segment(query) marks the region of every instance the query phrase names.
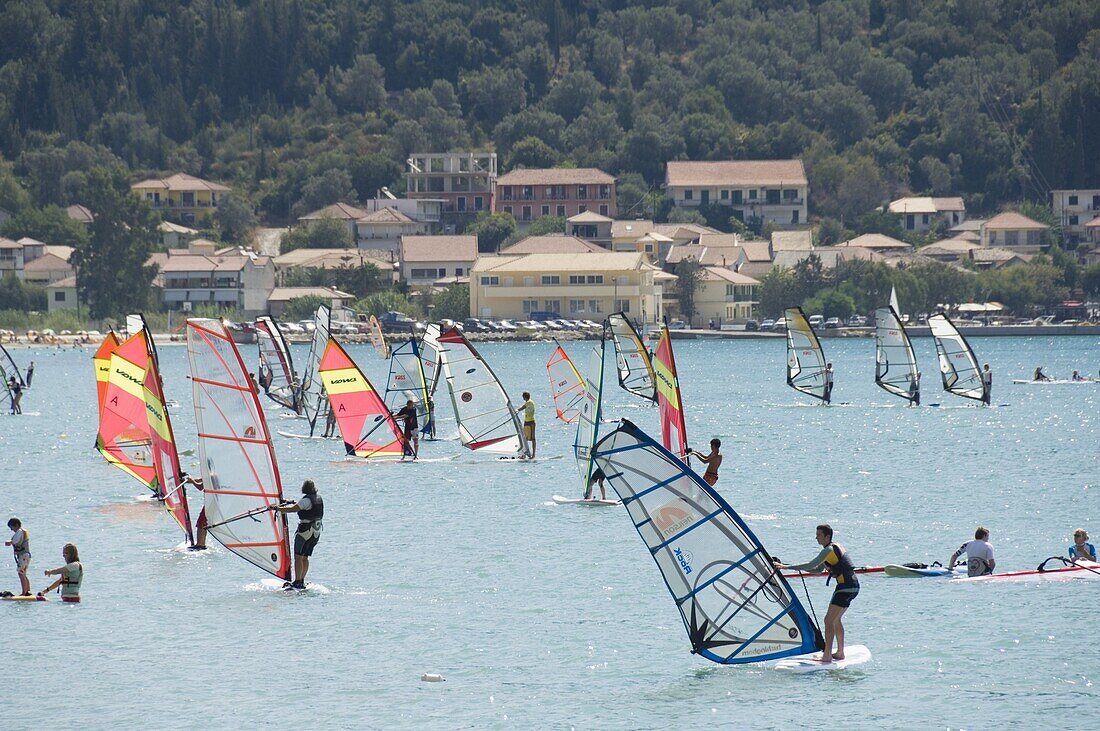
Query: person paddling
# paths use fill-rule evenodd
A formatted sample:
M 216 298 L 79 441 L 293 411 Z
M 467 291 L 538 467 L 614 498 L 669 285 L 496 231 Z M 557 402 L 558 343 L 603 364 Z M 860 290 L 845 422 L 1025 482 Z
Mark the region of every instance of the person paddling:
M 720 454 L 721 441 L 717 438 L 713 438 L 710 442 L 711 449 L 710 453 L 705 455 L 695 450 L 688 449 L 688 454 L 695 456 L 707 465 L 707 469 L 703 476 L 708 485 L 714 486 L 718 480 L 718 472 L 723 460 L 723 455 Z
M 59 578 L 38 594 L 43 595 L 47 594 L 59 586 L 61 587 L 61 598 L 64 603 L 80 603 L 80 589 L 83 577 L 83 568 L 79 558 L 77 547 L 70 543 L 63 546 L 63 556 L 66 564 L 61 567 L 44 571 L 46 576 L 59 575 Z
M 324 511 L 324 504 L 312 480 L 305 480 L 302 486 L 303 496 L 297 502 L 285 501 L 281 504 L 271 506 L 272 510 L 283 513 L 298 513 L 299 521 L 294 541 L 294 581 L 283 584 L 285 589 L 305 589 L 305 576 L 309 569 L 310 559 L 321 534 Z
M 844 632 L 842 618 L 852 601 L 859 594 L 860 586 L 854 570 L 854 565 L 846 549 L 839 544 L 833 542 L 833 530 L 829 524 L 821 524 L 816 527 L 816 540 L 824 549 L 808 563 L 788 565 L 776 562 L 777 569 L 788 569 L 807 572 L 815 572 L 824 568 L 828 573 L 827 583 L 835 579 L 835 587 L 825 619 L 824 638 L 824 648 L 820 661 L 826 663 L 844 659 Z M 835 637 L 836 651 L 831 650 Z
M 963 554 L 967 554 L 967 571 L 969 577 L 988 575 L 993 573 L 995 566 L 993 547 L 988 542 L 990 531 L 984 527 L 979 526 L 975 531 L 974 540 L 965 543 L 954 552 L 945 566 L 949 568 L 954 567 L 957 560 Z
M 1038 366 L 1035 370 L 1033 377 L 1033 382 L 1048 382 L 1052 379 L 1042 371 L 1042 366 Z
M 31 557 L 29 546 L 29 537 L 27 532 L 22 526 L 20 519 L 13 517 L 8 521 L 7 525 L 13 532 L 11 540 L 5 542 L 5 546 L 9 546 L 13 548 L 18 577 L 20 581 L 22 596 L 29 596 L 31 592 L 31 586 L 28 574 L 28 569 Z
M 1068 552 L 1071 559 L 1075 561 L 1084 560 L 1098 562 L 1098 554 L 1095 545 L 1089 542 L 1089 536 L 1086 530 L 1078 528 L 1073 534 L 1074 544 L 1070 546 Z

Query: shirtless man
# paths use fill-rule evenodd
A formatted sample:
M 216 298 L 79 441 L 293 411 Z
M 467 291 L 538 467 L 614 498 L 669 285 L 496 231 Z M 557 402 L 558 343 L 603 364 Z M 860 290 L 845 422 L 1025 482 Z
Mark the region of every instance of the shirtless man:
M 718 479 L 718 471 L 723 461 L 723 457 L 720 453 L 721 441 L 717 438 L 710 440 L 711 452 L 705 455 L 698 451 L 689 449 L 687 454 L 695 456 L 708 466 L 702 478 L 711 486 L 714 486 Z

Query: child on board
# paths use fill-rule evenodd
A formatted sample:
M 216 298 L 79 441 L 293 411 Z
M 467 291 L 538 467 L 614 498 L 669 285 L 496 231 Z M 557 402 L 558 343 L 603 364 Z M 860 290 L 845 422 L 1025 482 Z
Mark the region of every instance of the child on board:
M 1095 545 L 1089 542 L 1089 536 L 1086 530 L 1079 528 L 1073 532 L 1074 544 L 1070 546 L 1068 550 L 1069 556 L 1073 561 L 1082 560 L 1086 560 L 1094 562 L 1098 562 L 1098 554 Z
M 416 405 L 412 399 L 407 399 L 405 407 L 394 413 L 394 418 L 402 420 L 404 450 L 403 457 L 411 455 L 414 461 L 418 456 L 418 422 Z
M 285 500 L 279 505 L 273 505 L 270 509 L 283 513 L 298 513 L 299 521 L 294 541 L 294 581 L 283 584 L 285 589 L 305 589 L 305 577 L 308 571 L 311 557 L 322 530 L 322 520 L 324 513 L 323 501 L 312 480 L 305 480 L 302 486 L 303 496 L 297 502 Z
M 788 565 L 776 562 L 777 569 L 787 569 L 800 571 L 815 572 L 824 568 L 828 573 L 827 583 L 835 579 L 835 587 L 825 619 L 824 638 L 824 648 L 820 661 L 826 663 L 844 659 L 844 632 L 842 618 L 852 601 L 859 594 L 860 586 L 854 570 L 854 566 L 846 549 L 839 544 L 833 542 L 833 529 L 827 523 L 816 526 L 816 540 L 824 549 L 808 563 Z M 835 637 L 836 651 L 831 650 Z
M 532 400 L 530 393 L 525 391 L 521 394 L 524 401 L 521 407 L 523 415 L 523 432 L 526 440 L 530 446 L 528 457 L 530 459 L 534 459 L 536 450 L 535 427 L 535 405 Z
M 8 520 L 7 526 L 13 531 L 12 539 L 5 542 L 5 546 L 13 547 L 17 572 L 20 582 L 22 596 L 29 596 L 31 592 L 31 587 L 28 575 L 28 569 L 31 556 L 29 548 L 29 536 L 27 532 L 22 526 L 20 519 L 14 517 Z
M 702 478 L 711 486 L 714 486 L 718 480 L 718 472 L 723 460 L 723 455 L 720 454 L 721 441 L 717 438 L 713 438 L 710 442 L 711 452 L 705 455 L 698 451 L 689 448 L 687 451 L 689 455 L 694 455 L 708 466 Z
M 969 577 L 988 575 L 993 574 L 995 563 L 993 548 L 988 541 L 990 533 L 985 527 L 979 526 L 975 531 L 974 540 L 965 543 L 954 552 L 949 561 L 945 566 L 950 568 L 954 566 L 957 559 L 963 554 L 967 554 L 967 569 Z
M 61 586 L 61 598 L 63 603 L 80 603 L 80 589 L 83 577 L 83 568 L 79 558 L 77 547 L 70 543 L 63 546 L 63 556 L 66 564 L 61 567 L 44 571 L 46 576 L 59 575 L 59 578 L 43 590 L 39 595 L 45 595 L 57 587 Z

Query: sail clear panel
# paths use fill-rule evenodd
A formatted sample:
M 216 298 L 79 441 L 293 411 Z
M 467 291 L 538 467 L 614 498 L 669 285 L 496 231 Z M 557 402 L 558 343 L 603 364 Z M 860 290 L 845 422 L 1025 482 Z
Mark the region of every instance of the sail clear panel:
M 555 410 L 558 418 L 567 423 L 572 423 L 578 418 L 580 411 L 580 404 L 584 397 L 585 386 L 582 378 L 564 349 L 559 343 L 546 364 Z
M 590 365 L 586 374 L 584 397 L 581 402 L 574 442 L 574 454 L 584 482 L 582 487 L 586 492 L 592 473 L 592 453 L 598 437 L 602 408 L 602 398 L 604 363 L 606 340 L 601 340 L 599 347 L 592 349 Z
M 667 325 L 662 327 L 660 337 L 652 359 L 655 371 L 657 391 L 657 401 L 660 413 L 662 444 L 682 460 L 686 460 L 687 452 L 686 427 L 677 372 L 670 334 Z
M 438 340 L 440 333 L 440 326 L 435 323 L 429 323 L 422 338 L 420 352 L 423 363 L 423 367 L 429 395 L 433 397 L 439 384 L 442 367 L 438 355 L 440 347 Z
M 940 312 L 929 317 L 928 322 L 935 341 L 943 386 L 944 390 L 961 397 L 977 400 L 982 400 L 984 389 L 980 368 L 975 355 L 966 340 L 950 320 Z
M 825 372 L 826 363 L 820 342 L 800 307 L 785 309 L 787 332 L 787 382 L 793 389 L 824 400 L 826 379 Z
M 286 515 L 270 510 L 281 501 L 283 493 L 276 459 L 264 413 L 244 362 L 223 322 L 209 319 L 189 319 L 187 323 L 187 341 L 204 492 L 205 512 L 209 533 L 233 553 L 284 580 L 290 579 L 291 560 Z
M 773 565 L 770 555 L 736 512 L 690 468 L 629 421 L 624 420 L 597 444 L 594 460 L 618 495 L 663 577 L 685 625 L 692 651 L 716 663 L 731 664 L 763 661 L 820 650 L 820 635 L 790 586 Z
M 275 321 L 271 317 L 261 316 L 255 322 L 260 367 L 257 373 L 257 381 L 268 397 L 273 401 L 296 412 L 300 409 L 298 393 L 300 385 L 293 369 L 291 354 L 282 332 Z
M 0 404 L 5 404 L 13 397 L 9 386 L 10 380 L 14 377 L 16 382 L 22 386 L 26 385 L 22 374 L 9 352 L 0 343 L 0 376 L 4 385 L 0 395 L 3 399 Z M 109 334 L 108 338 L 113 337 L 113 334 Z
M 657 401 L 654 369 L 648 352 L 639 334 L 625 314 L 616 313 L 608 316 L 607 322 L 614 344 L 618 369 L 620 386 L 629 392 L 652 401 Z
M 915 355 L 909 338 L 896 311 L 892 306 L 875 310 L 876 364 L 875 383 L 886 391 L 911 401 L 915 400 L 919 394 L 919 382 Z
M 330 337 L 322 358 L 319 370 L 348 454 L 366 458 L 401 458 L 405 453 L 405 444 L 402 433 L 379 394 L 339 343 Z

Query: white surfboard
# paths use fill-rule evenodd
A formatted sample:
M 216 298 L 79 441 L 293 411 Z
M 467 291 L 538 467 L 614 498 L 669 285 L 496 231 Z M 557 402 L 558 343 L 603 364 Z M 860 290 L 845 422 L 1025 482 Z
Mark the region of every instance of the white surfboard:
M 794 673 L 805 673 L 832 670 L 838 670 L 868 662 L 872 657 L 868 648 L 863 645 L 850 645 L 845 648 L 845 655 L 844 659 L 826 663 L 820 661 L 820 653 L 809 655 L 803 655 L 779 660 L 774 667 L 777 670 Z
M 288 593 L 311 592 L 320 593 L 329 593 L 329 589 L 320 584 L 316 584 L 311 582 L 307 582 L 304 589 L 289 589 L 284 586 L 284 582 L 276 578 L 263 578 L 259 583 L 259 588 L 266 590 L 276 590 L 285 591 Z M 247 588 L 255 587 L 257 585 L 249 585 Z
M 621 501 L 617 500 L 590 499 L 576 498 L 569 498 L 558 495 L 553 495 L 552 499 L 555 503 L 560 505 L 573 504 L 589 506 L 614 506 L 621 505 Z
M 276 432 L 281 436 L 288 438 L 307 440 L 337 440 L 341 438 L 336 436 L 327 437 L 316 435 L 307 435 L 294 433 L 280 430 Z

